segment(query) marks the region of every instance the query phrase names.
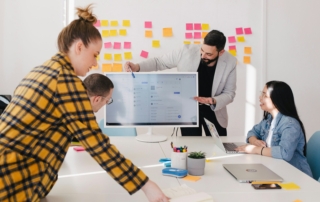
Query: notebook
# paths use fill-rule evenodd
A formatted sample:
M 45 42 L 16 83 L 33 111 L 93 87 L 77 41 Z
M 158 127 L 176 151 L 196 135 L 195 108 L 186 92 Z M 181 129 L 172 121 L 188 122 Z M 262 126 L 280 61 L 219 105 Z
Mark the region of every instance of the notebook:
M 223 167 L 238 181 L 244 183 L 250 183 L 256 181 L 267 181 L 282 182 L 283 180 L 281 177 L 262 164 L 223 164 Z
M 246 144 L 245 142 L 231 142 L 223 143 L 213 123 L 208 120 L 205 117 L 204 119 L 209 130 L 214 140 L 214 142 L 220 149 L 224 151 L 228 154 L 240 153 L 244 153 L 245 152 L 240 152 L 233 150 L 239 146 Z
M 182 184 L 182 185 L 178 187 L 170 188 L 162 190 L 165 195 L 170 198 L 169 202 L 213 202 L 213 200 L 212 196 L 204 192 L 197 192 L 193 189 L 184 184 Z

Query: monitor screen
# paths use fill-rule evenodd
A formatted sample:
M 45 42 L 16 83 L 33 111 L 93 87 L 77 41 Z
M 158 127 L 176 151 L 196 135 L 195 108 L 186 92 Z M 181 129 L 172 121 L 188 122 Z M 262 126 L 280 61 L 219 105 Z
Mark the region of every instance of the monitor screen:
M 122 126 L 126 127 L 131 126 L 166 126 L 189 127 L 194 127 L 198 126 L 198 103 L 193 98 L 194 96 L 198 96 L 198 91 L 197 72 L 188 73 L 176 72 L 144 72 L 135 73 L 134 78 L 131 73 L 124 72 L 120 73 L 106 73 L 106 75 L 114 84 L 113 96 L 113 103 L 105 107 L 104 114 L 105 126 L 109 127 L 113 126 L 117 127 Z

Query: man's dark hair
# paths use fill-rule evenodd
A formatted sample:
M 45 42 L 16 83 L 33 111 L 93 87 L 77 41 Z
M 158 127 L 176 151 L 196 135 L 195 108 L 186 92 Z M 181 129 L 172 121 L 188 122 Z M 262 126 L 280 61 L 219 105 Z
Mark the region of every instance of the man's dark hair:
M 106 96 L 108 93 L 109 95 L 110 90 L 114 88 L 114 86 L 111 80 L 106 76 L 101 74 L 96 73 L 88 76 L 83 81 L 86 88 L 89 96 Z
M 206 36 L 204 39 L 204 44 L 211 46 L 216 46 L 216 47 L 218 51 L 219 52 L 224 49 L 226 42 L 226 38 L 223 33 L 217 30 L 211 30 Z

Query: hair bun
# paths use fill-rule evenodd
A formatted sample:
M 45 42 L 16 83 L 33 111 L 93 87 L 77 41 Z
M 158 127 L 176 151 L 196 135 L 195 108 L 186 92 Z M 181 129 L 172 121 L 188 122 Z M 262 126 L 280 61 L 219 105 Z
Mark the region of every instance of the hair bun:
M 85 8 L 76 8 L 77 10 L 77 14 L 79 18 L 85 21 L 89 22 L 93 24 L 97 21 L 97 18 L 92 13 L 92 4 L 89 5 Z

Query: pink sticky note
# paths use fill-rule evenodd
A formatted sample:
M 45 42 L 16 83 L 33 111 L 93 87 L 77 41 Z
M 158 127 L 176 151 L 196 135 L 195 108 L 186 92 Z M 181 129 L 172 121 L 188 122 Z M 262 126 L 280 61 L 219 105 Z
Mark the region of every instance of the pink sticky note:
M 148 52 L 147 51 L 143 51 L 142 49 L 140 56 L 144 58 L 148 58 Z
M 191 23 L 186 23 L 186 30 L 193 30 L 193 24 Z
M 244 33 L 247 34 L 252 34 L 252 32 L 251 28 L 244 28 Z
M 121 49 L 121 42 L 114 42 L 114 44 L 113 48 L 116 49 Z
M 230 47 L 229 45 L 229 50 L 236 50 L 236 46 L 235 45 L 231 45 Z
M 100 21 L 101 20 L 97 20 L 97 22 L 93 25 L 96 27 L 100 27 L 101 26 Z
M 74 150 L 78 152 L 80 151 L 84 151 L 86 150 L 82 147 L 81 146 L 77 147 L 73 147 Z
M 229 44 L 230 43 L 235 43 L 236 41 L 235 37 L 233 36 L 232 36 L 228 37 Z
M 145 28 L 152 28 L 152 22 L 150 21 L 145 21 Z
M 236 34 L 238 35 L 242 35 L 243 33 L 243 28 L 241 26 L 240 28 L 236 28 Z
M 131 42 L 124 42 L 124 49 L 131 49 Z
M 194 30 L 202 30 L 202 28 L 201 23 L 194 23 Z
M 185 33 L 185 38 L 188 39 L 192 39 L 193 37 L 192 33 Z
M 111 48 L 112 47 L 112 43 L 110 42 L 106 42 L 105 44 L 104 42 L 104 47 L 107 48 Z
M 201 39 L 201 32 L 194 32 L 194 39 Z

